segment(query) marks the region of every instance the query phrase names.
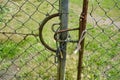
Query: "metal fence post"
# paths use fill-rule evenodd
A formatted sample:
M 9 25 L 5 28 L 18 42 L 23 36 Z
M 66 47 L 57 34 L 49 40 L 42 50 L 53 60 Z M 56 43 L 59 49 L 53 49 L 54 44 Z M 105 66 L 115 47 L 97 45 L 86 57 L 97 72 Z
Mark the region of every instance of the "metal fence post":
M 61 55 L 58 55 L 58 71 L 57 80 L 65 80 L 65 73 L 66 59 L 66 47 L 67 43 L 65 42 L 61 42 L 59 43 L 60 47 L 60 51 L 59 54 Z M 60 17 L 61 25 L 60 30 L 62 30 L 67 29 L 68 23 L 68 0 L 59 0 L 60 10 Z M 64 32 L 60 34 L 59 37 L 60 40 L 65 40 L 67 37 L 67 32 Z
M 81 15 L 79 21 L 79 39 L 81 40 L 83 32 L 86 30 L 86 26 L 87 16 L 88 4 L 88 0 L 83 0 L 83 7 Z M 78 68 L 77 80 L 81 80 L 82 78 L 81 79 L 82 67 L 82 61 L 84 50 L 84 38 L 81 42 L 81 43 L 78 44 L 82 47 L 81 48 L 79 51 L 79 55 Z M 83 34 L 83 36 L 84 36 L 84 35 Z

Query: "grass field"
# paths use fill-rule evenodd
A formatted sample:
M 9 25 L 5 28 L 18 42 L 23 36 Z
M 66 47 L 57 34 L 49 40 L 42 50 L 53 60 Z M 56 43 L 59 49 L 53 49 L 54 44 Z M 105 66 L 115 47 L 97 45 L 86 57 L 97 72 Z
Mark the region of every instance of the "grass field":
M 119 71 L 120 69 L 120 37 L 120 33 L 118 29 L 119 28 L 120 28 L 119 24 L 120 22 L 120 7 L 120 1 L 118 0 L 90 0 L 89 4 L 88 19 L 87 27 L 88 31 L 86 35 L 85 44 L 85 52 L 83 60 L 83 72 L 82 76 L 84 80 L 118 80 L 120 75 Z M 42 75 L 40 80 L 44 79 L 45 80 L 51 79 L 51 76 L 56 77 L 56 66 L 50 67 L 53 65 L 54 61 L 54 56 L 50 57 L 50 56 L 54 54 L 43 47 L 40 42 L 38 37 L 31 35 L 30 36 L 11 34 L 2 34 L 0 33 L 0 66 L 0 71 L 2 70 L 11 69 L 11 67 L 16 67 L 10 64 L 16 64 L 18 67 L 15 69 L 16 71 L 20 69 L 17 74 L 17 78 L 13 80 L 32 80 L 36 80 L 39 75 Z M 34 34 L 38 34 L 38 29 L 39 25 L 43 20 L 46 17 L 47 13 L 52 14 L 57 12 L 57 10 L 52 7 L 49 3 L 44 1 L 45 0 L 28 0 L 30 1 L 26 2 L 23 0 L 17 1 L 19 0 L 13 0 L 9 2 L 8 2 L 6 6 L 0 5 L 1 12 L 0 13 L 0 32 L 7 32 L 27 34 L 31 33 Z M 78 54 L 72 54 L 75 49 L 77 44 L 69 43 L 68 42 L 67 54 L 68 52 L 67 58 L 66 79 L 67 80 L 74 80 L 76 79 L 77 71 L 77 62 Z M 69 27 L 70 28 L 78 27 L 79 19 L 79 17 L 82 5 L 82 1 L 78 0 L 70 0 Z M 53 19 L 45 26 L 44 33 L 45 39 L 49 45 L 51 45 L 54 49 L 56 44 L 54 40 L 54 39 L 51 38 L 54 34 L 49 26 L 52 26 L 53 23 L 59 23 L 59 19 Z M 69 33 L 71 35 L 71 39 L 78 39 L 78 31 L 73 31 Z M 90 12 L 95 20 L 93 21 L 94 22 L 88 21 L 92 19 L 90 15 L 89 16 Z M 97 1 L 100 2 L 101 9 L 98 5 Z M 51 2 L 52 3 L 53 3 L 57 0 L 50 0 Z M 54 6 L 58 9 L 57 5 Z M 26 4 L 24 5 L 22 7 L 22 4 Z M 104 22 L 107 21 L 106 23 L 101 23 Z M 113 23 L 110 21 L 113 20 Z M 35 7 L 39 6 L 39 8 Z M 21 6 L 21 10 L 19 10 L 20 8 Z M 91 10 L 94 9 L 94 11 Z M 8 74 L 10 74 L 9 71 Z M 93 4 L 93 9 L 92 7 Z M 109 19 L 111 20 L 106 20 Z
M 120 66 L 119 64 L 120 62 L 118 57 L 120 57 L 120 36 L 119 28 L 120 17 L 119 19 L 120 11 L 119 6 L 120 6 L 119 2 L 120 2 L 119 0 L 115 0 L 115 2 L 112 0 L 92 0 L 90 1 L 89 2 L 89 11 L 87 12 L 91 14 L 90 17 L 88 13 L 88 16 L 88 21 L 87 26 L 88 32 L 86 36 L 85 49 L 84 59 L 83 66 L 84 64 L 83 76 L 86 76 L 82 79 L 85 80 L 118 80 L 120 75 L 119 72 Z M 71 0 L 72 2 L 76 4 L 80 7 L 82 6 L 80 1 L 76 0 Z M 93 18 L 94 16 L 95 21 L 90 21 L 91 15 L 92 15 Z M 117 28 L 115 25 L 111 24 L 111 21 L 112 19 L 117 26 Z M 78 10 L 74 9 L 73 10 L 74 14 L 78 12 L 74 12 Z M 100 7 L 96 1 L 100 2 Z M 74 21 L 73 23 L 77 22 L 78 21 Z M 109 19 L 110 19 L 111 17 L 111 20 L 106 20 Z M 118 22 L 118 24 L 115 23 Z M 92 6 L 93 4 L 93 8 Z M 79 9 L 78 7 L 77 9 Z

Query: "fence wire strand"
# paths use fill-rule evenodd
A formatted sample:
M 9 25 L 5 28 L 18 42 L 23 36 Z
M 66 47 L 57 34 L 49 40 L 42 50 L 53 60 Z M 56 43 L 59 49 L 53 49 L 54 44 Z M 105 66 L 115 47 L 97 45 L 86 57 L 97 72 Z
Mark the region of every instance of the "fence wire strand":
M 59 0 L 0 0 L 0 80 L 52 80 L 56 79 L 57 72 L 56 65 L 54 62 L 54 54 L 46 49 L 40 42 L 39 38 L 38 37 L 39 26 L 45 17 L 49 16 L 49 15 L 54 13 L 58 13 L 59 4 Z M 46 29 L 45 33 L 46 36 L 48 33 L 50 37 L 46 38 L 50 40 L 51 40 L 52 35 L 49 34 Z M 52 24 L 55 22 L 53 21 L 48 24 Z M 50 26 L 45 26 L 48 27 L 50 30 Z
M 45 48 L 41 43 L 39 39 L 39 26 L 45 18 L 53 14 L 58 13 L 59 9 L 59 0 L 0 0 L 0 80 L 56 80 L 57 72 L 57 65 L 54 61 L 55 53 L 52 52 Z M 84 54 L 83 61 L 82 80 L 119 80 L 120 74 L 120 0 L 89 0 L 89 5 L 87 23 L 87 27 L 86 25 L 87 31 L 85 37 L 85 50 Z M 78 55 L 76 54 L 72 54 L 75 49 L 77 44 L 75 43 L 68 43 L 67 48 L 67 52 L 66 75 L 66 80 L 76 80 L 77 78 L 77 69 Z M 70 1 L 69 12 L 69 25 L 68 23 L 69 28 L 75 28 L 79 26 L 79 17 L 82 7 L 81 8 L 82 3 L 81 0 L 79 5 L 76 5 L 79 3 L 73 3 L 76 2 L 72 0 Z M 56 18 L 50 20 L 45 26 L 43 30 L 44 34 L 43 36 L 48 45 L 53 48 L 56 48 L 56 43 L 53 37 L 55 33 L 51 29 L 52 26 L 57 23 L 61 23 L 60 22 L 57 16 Z M 70 40 L 78 40 L 78 31 L 71 31 L 70 33 L 69 31 Z M 55 25 L 54 28 L 56 31 L 59 27 L 59 25 Z
M 88 30 L 86 39 L 86 43 L 85 48 L 86 48 L 84 58 L 84 68 L 83 75 L 84 75 L 83 79 L 88 80 L 118 80 L 120 75 L 120 57 L 119 59 L 120 55 L 120 36 L 120 18 L 119 14 L 120 8 L 119 0 L 110 0 L 107 2 L 106 2 L 103 0 L 93 0 L 91 3 L 89 0 L 89 11 L 88 16 L 89 16 L 87 25 Z M 109 4 L 110 5 L 105 5 L 105 4 Z

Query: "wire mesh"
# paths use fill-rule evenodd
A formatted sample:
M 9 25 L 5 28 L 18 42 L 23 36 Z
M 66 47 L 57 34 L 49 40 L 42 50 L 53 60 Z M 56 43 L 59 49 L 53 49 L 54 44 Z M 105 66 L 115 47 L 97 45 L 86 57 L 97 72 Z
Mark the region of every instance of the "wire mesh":
M 0 80 L 55 80 L 57 75 L 56 70 L 57 72 L 56 66 L 57 66 L 54 62 L 54 58 L 55 54 L 46 49 L 40 42 L 38 35 L 39 31 L 39 24 L 41 24 L 43 20 L 44 19 L 50 15 L 56 13 L 58 13 L 59 9 L 59 0 L 0 0 Z M 89 4 L 87 26 L 87 30 L 85 42 L 85 51 L 83 59 L 83 65 L 82 80 L 119 80 L 120 72 L 120 17 L 120 0 L 89 0 Z M 66 80 L 75 80 L 77 76 L 77 67 L 78 55 L 73 53 L 77 44 L 75 43 L 68 43 L 67 53 L 66 76 Z M 74 1 L 76 0 L 72 0 L 70 1 L 69 16 L 69 25 L 68 23 L 69 28 L 75 28 L 79 26 L 79 18 L 82 7 L 82 2 Z M 55 40 L 52 38 L 54 34 L 51 30 L 50 26 L 54 24 L 58 24 L 59 22 L 58 18 L 55 18 L 45 25 L 43 32 L 44 32 L 44 38 L 48 45 L 52 46 L 50 47 L 56 48 Z M 69 35 L 72 40 L 78 40 L 78 31 L 71 31 L 73 32 L 69 32 Z M 78 5 L 75 4 L 80 4 Z
M 89 8 L 87 28 L 88 32 L 87 33 L 85 45 L 84 63 L 83 75 L 83 79 L 86 80 L 118 80 L 120 75 L 120 39 L 120 0 L 91 0 L 93 1 L 89 1 Z
M 59 1 L 57 0 L 0 0 L 0 80 L 53 80 L 55 79 L 57 74 L 56 65 L 54 62 L 54 58 L 55 54 L 54 54 L 45 48 L 40 42 L 38 35 L 39 29 L 39 25 L 43 20 L 45 18 L 54 13 L 58 13 L 59 3 Z M 53 37 L 53 36 L 50 30 L 50 26 L 54 23 L 58 21 L 59 22 L 57 19 L 51 21 L 46 25 L 44 26 L 49 27 L 44 30 L 44 36 L 48 35 L 47 40 L 49 40 L 50 41 L 46 41 L 51 44 L 50 45 L 54 46 L 53 43 L 55 42 L 51 43 L 50 42 L 52 41 L 51 37 Z M 48 32 L 49 29 L 49 34 Z
M 89 0 L 89 5 L 87 23 L 87 27 L 86 25 L 87 30 L 85 38 L 85 47 L 83 59 L 83 63 L 82 78 L 81 80 L 119 80 L 120 72 L 120 1 L 118 0 Z M 77 44 L 69 43 L 68 44 L 68 51 L 67 51 L 69 55 L 67 55 L 67 61 L 66 76 L 68 80 L 76 80 L 77 67 L 78 55 L 79 54 L 73 54 L 73 50 L 74 51 Z M 69 27 L 78 27 L 80 13 L 82 8 L 82 1 L 75 1 L 71 0 L 72 3 L 70 4 L 69 23 Z M 76 31 L 72 32 L 69 32 L 69 35 L 70 33 L 72 39 L 78 39 L 78 32 Z M 79 5 L 76 5 L 77 4 Z

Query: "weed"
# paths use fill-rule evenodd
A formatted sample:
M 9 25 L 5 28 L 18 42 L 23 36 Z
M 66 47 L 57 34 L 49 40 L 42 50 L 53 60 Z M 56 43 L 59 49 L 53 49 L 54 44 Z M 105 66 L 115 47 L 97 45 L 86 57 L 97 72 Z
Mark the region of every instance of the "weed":
M 6 16 L 9 11 L 9 8 L 6 7 L 0 4 L 0 23 L 5 21 L 4 17 Z
M 9 59 L 11 59 L 15 57 L 17 53 L 18 54 L 20 50 L 20 47 L 17 45 L 18 44 L 12 41 L 8 41 L 4 43 L 0 43 L 0 59 L 6 59 L 4 58 Z

